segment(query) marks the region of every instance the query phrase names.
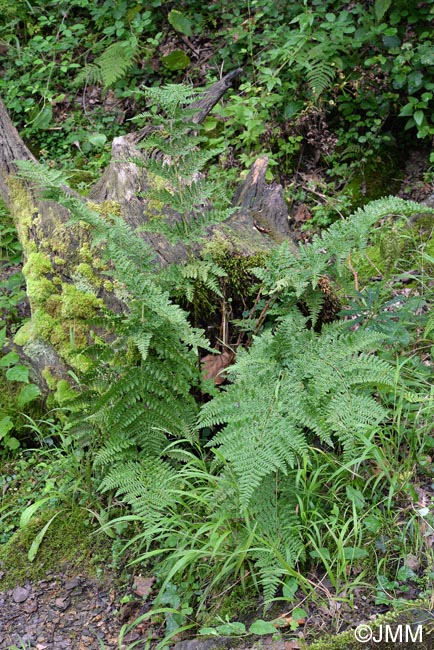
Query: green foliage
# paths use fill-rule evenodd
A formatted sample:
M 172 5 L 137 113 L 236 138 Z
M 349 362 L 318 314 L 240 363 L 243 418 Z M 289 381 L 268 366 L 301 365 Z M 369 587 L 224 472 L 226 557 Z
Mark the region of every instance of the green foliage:
M 96 58 L 94 62 L 85 66 L 78 74 L 75 81 L 77 85 L 87 84 L 92 85 L 102 83 L 103 87 L 107 88 L 115 84 L 116 81 L 123 78 L 128 70 L 133 64 L 138 42 L 134 38 L 127 41 L 113 43 L 100 55 Z
M 236 364 L 226 371 L 230 382 L 207 403 L 199 372 L 198 349 L 209 346 L 201 331 L 195 329 L 197 305 L 210 293 L 226 300 L 225 282 L 238 289 L 232 266 L 193 258 L 194 245 L 206 228 L 230 216 L 226 178 L 204 175 L 212 160 L 230 168 L 235 149 L 244 167 L 260 152 L 270 154 L 271 173 L 287 174 L 320 163 L 328 180 L 321 186 L 308 183 L 290 192 L 292 200 L 320 197 L 312 219 L 316 226 L 326 225 L 366 200 L 361 189 L 371 170 L 381 170 L 388 152 L 408 136 L 432 137 L 432 33 L 425 27 L 432 8 L 385 0 L 341 5 L 336 0 L 282 3 L 208 4 L 205 11 L 191 0 L 164 14 L 156 0 L 144 10 L 125 2 L 101 3 L 73 0 L 64 15 L 60 3 L 46 3 L 29 13 L 23 1 L 5 10 L 6 67 L 0 82 L 12 117 L 53 168 L 23 166 L 26 175 L 94 232 L 94 247 L 111 265 L 125 309 L 120 315 L 108 312 L 90 326 L 96 344 L 86 350 L 94 369 L 80 379 L 82 391 L 71 403 L 74 441 L 65 446 L 66 464 L 56 464 L 56 476 L 32 498 L 13 505 L 10 521 L 24 508 L 24 522 L 44 507 L 46 518 L 33 534 L 33 552 L 43 549 L 58 521 L 64 493 L 85 504 L 87 492 L 96 500 L 95 515 L 108 535 L 128 534 L 126 549 L 138 564 L 152 565 L 159 590 L 154 611 L 165 617 L 167 639 L 180 627 L 191 627 L 190 614 L 213 606 L 213 595 L 227 583 L 261 588 L 266 606 L 277 596 L 293 604 L 297 585 L 308 594 L 313 591 L 305 571 L 319 565 L 330 583 L 331 601 L 348 599 L 375 574 L 379 602 L 397 598 L 416 582 L 404 561 L 410 553 L 423 557 L 420 577 L 428 592 L 432 553 L 426 531 L 433 531 L 432 506 L 417 504 L 421 486 L 431 481 L 433 399 L 430 374 L 432 367 L 432 244 L 405 241 L 413 236 L 393 220 L 398 216 L 408 221 L 423 210 L 430 219 L 433 210 L 392 197 L 372 202 L 300 246 L 295 256 L 283 242 L 255 272 L 260 285 L 257 303 L 251 308 L 247 291 L 239 298 L 248 317 L 241 327 L 254 332 L 244 351 L 238 344 Z M 88 155 L 95 155 L 94 170 L 105 162 L 111 137 L 125 131 L 120 122 L 136 113 L 135 123 L 146 128 L 150 120 L 157 128 L 142 141 L 151 185 L 145 196 L 149 230 L 164 234 L 171 243 L 184 242 L 192 254 L 187 263 L 155 272 L 153 253 L 115 213 L 102 215 L 63 189 L 70 176 L 55 168 L 74 149 L 80 148 L 75 167 L 84 167 Z M 189 81 L 203 84 L 204 65 L 196 66 L 197 54 L 212 31 L 218 41 L 207 73 L 212 79 L 223 61 L 245 66 L 245 78 L 234 96 L 217 107 L 203 127 L 193 123 L 190 105 L 200 98 L 195 90 L 172 83 L 187 73 Z M 1 361 L 9 385 L 19 385 L 18 403 L 22 408 L 38 396 L 19 360 L 9 353 Z M 20 252 L 10 223 L 2 229 L 2 258 L 19 261 Z M 6 410 L 0 414 L 1 442 L 12 441 L 14 416 Z M 245 632 L 230 616 L 222 625 L 205 628 L 210 634 Z M 5 287 L 0 309 L 13 308 L 20 278 Z M 90 107 L 111 97 L 122 113 L 109 115 Z M 381 262 L 381 280 L 371 281 L 374 247 Z M 256 620 L 250 632 L 271 631 L 270 623 Z M 164 85 L 141 92 L 137 85 L 156 80 Z M 351 182 L 338 197 L 333 192 L 356 172 Z M 66 101 L 77 111 L 64 119 Z M 179 305 L 193 304 L 191 315 Z M 384 234 L 373 233 L 378 222 Z
M 321 285 L 321 279 L 325 277 L 330 278 L 348 288 L 350 266 L 347 262 L 354 250 L 362 254 L 367 245 L 374 224 L 385 217 L 400 216 L 408 218 L 421 212 L 421 204 L 400 199 L 396 197 L 388 197 L 371 202 L 363 208 L 359 208 L 349 219 L 337 221 L 319 235 L 315 235 L 311 243 L 300 245 L 298 255 L 294 255 L 286 243 L 279 246 L 271 254 L 265 269 L 257 269 L 256 274 L 263 284 L 264 292 L 270 295 L 273 301 L 277 299 L 286 306 L 290 304 L 295 304 L 301 300 L 305 302 L 310 313 L 313 324 L 315 324 L 326 296 Z M 422 211 L 431 214 L 433 210 L 424 206 Z
M 204 175 L 205 167 L 210 160 L 220 154 L 222 149 L 200 147 L 209 140 L 200 134 L 203 127 L 193 122 L 194 109 L 188 107 L 201 98 L 192 88 L 172 84 L 164 87 L 146 89 L 146 95 L 152 111 L 139 115 L 135 119 L 140 125 L 144 119 L 152 118 L 155 130 L 140 143 L 139 147 L 147 152 L 145 164 L 151 180 L 150 187 L 146 193 L 148 204 L 149 220 L 144 229 L 151 232 L 157 232 L 165 235 L 172 244 L 182 240 L 185 244 L 192 243 L 202 237 L 206 228 L 227 219 L 234 210 L 229 207 L 230 201 L 221 178 L 208 179 Z M 167 220 L 167 209 L 162 218 L 159 206 L 168 208 L 175 213 L 171 219 Z
M 235 382 L 201 409 L 200 426 L 226 425 L 209 443 L 217 447 L 224 458 L 232 464 L 239 481 L 241 506 L 245 507 L 251 502 L 266 476 L 277 473 L 285 474 L 299 462 L 309 456 L 309 442 L 314 435 L 328 445 L 338 442 L 343 446 L 345 459 L 355 455 L 366 438 L 388 414 L 370 395 L 369 387 L 393 385 L 394 373 L 385 363 L 368 354 L 380 341 L 377 336 L 345 332 L 343 323 L 330 325 L 323 328 L 321 335 L 306 329 L 305 318 L 292 314 L 283 318 L 274 332 L 267 332 L 255 341 L 248 353 L 239 356 L 236 364 L 229 371 Z

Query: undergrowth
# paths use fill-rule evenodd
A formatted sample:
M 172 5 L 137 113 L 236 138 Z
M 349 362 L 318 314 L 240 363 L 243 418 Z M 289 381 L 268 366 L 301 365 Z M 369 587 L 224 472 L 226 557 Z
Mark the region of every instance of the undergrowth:
M 148 619 L 165 617 L 165 643 L 175 634 L 204 624 L 202 634 L 213 634 L 207 611 L 215 611 L 228 584 L 256 592 L 264 613 L 281 603 L 293 613 L 292 630 L 304 618 L 295 612 L 317 600 L 351 607 L 357 590 L 363 589 L 380 604 L 392 604 L 417 590 L 422 596 L 431 589 L 433 562 L 431 545 L 434 523 L 430 493 L 433 438 L 432 343 L 433 275 L 430 236 L 407 249 L 404 243 L 420 213 L 431 216 L 433 209 L 393 197 L 378 199 L 330 226 L 294 253 L 286 241 L 273 250 L 262 266 L 254 269 L 259 291 L 244 316 L 245 337 L 220 389 L 203 380 L 199 365 L 204 352 L 217 353 L 167 291 L 167 272 L 156 273 L 151 248 L 116 214 L 100 215 L 90 204 L 64 191 L 65 177 L 56 170 L 21 164 L 21 173 L 43 189 L 44 196 L 69 208 L 74 222 L 84 224 L 94 235 L 94 249 L 112 264 L 126 307 L 121 314 L 108 310 L 88 325 L 95 335 L 95 344 L 84 349 L 93 362 L 90 372 L 80 377 L 78 395 L 69 402 L 67 438 L 61 436 L 68 477 L 44 489 L 33 510 L 25 509 L 24 524 L 51 505 L 60 512 L 65 503 L 92 511 L 102 530 L 122 546 L 131 564 L 157 579 Z M 152 197 L 157 206 L 152 225 L 155 230 L 182 240 L 189 250 L 207 226 L 228 216 L 228 212 L 213 213 L 208 203 L 225 199 L 219 188 L 201 177 L 211 152 L 202 153 L 200 137 L 192 133 L 191 147 L 179 143 L 190 135 L 191 125 L 172 114 L 173 133 L 161 133 L 146 140 L 152 174 L 162 181 Z M 193 298 L 196 280 L 219 296 L 224 270 L 206 260 L 195 260 L 192 256 L 175 270 L 186 299 Z M 374 280 L 366 269 L 380 229 L 393 231 L 398 245 L 390 247 Z M 169 88 L 155 94 L 169 112 L 189 100 Z M 159 214 L 168 206 L 179 213 L 172 231 Z M 249 630 L 278 630 L 275 618 L 269 625 L 253 624 Z

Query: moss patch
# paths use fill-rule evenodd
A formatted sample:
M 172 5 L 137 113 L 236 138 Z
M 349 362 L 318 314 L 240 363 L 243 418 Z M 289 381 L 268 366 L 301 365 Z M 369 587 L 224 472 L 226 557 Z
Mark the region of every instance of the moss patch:
M 74 286 L 75 285 L 64 284 L 62 290 L 62 296 L 61 315 L 63 319 L 89 318 L 95 315 L 97 309 L 103 307 L 104 305 L 103 301 L 91 293 L 81 291 Z
M 74 507 L 61 512 L 53 521 L 44 537 L 36 557 L 33 562 L 29 562 L 27 555 L 30 547 L 35 537 L 56 511 L 45 512 L 43 517 L 34 520 L 26 527 L 17 531 L 6 544 L 0 546 L 0 559 L 2 570 L 6 573 L 0 581 L 0 589 L 5 590 L 28 581 L 38 580 L 43 578 L 48 570 L 63 571 L 77 570 L 82 574 L 95 575 L 99 566 L 107 565 L 111 558 L 111 550 L 108 538 L 102 534 L 94 534 L 95 530 L 90 524 L 88 512 L 82 508 Z

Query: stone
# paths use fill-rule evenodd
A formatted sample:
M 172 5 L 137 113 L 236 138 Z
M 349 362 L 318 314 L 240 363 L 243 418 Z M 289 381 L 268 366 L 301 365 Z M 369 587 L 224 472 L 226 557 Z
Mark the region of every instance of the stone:
M 30 588 L 26 588 L 18 586 L 13 590 L 12 595 L 12 597 L 15 603 L 21 603 L 26 601 L 30 594 Z

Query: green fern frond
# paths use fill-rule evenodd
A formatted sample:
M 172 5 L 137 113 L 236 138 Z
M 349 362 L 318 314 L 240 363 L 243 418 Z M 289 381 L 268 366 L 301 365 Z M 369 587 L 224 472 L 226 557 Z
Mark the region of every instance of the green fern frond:
M 390 365 L 371 354 L 359 352 L 377 347 L 379 338 L 363 331 L 348 332 L 342 323 L 327 325 L 321 335 L 305 328 L 305 319 L 295 312 L 283 318 L 274 333 L 267 332 L 255 340 L 250 350 L 241 355 L 228 373 L 233 383 L 202 408 L 199 420 L 200 426 L 226 425 L 208 444 L 216 447 L 233 468 L 239 482 L 241 507 L 247 507 L 252 503 L 263 480 L 270 475 L 287 473 L 299 459 L 306 459 L 309 455 L 308 431 L 319 436 L 324 443 L 331 444 L 333 439 L 338 439 L 348 454 L 355 453 L 360 433 L 374 429 L 387 413 L 375 400 L 372 394 L 378 385 L 394 386 L 394 374 Z M 344 413 L 341 421 L 337 419 L 339 413 Z
M 123 78 L 129 69 L 133 64 L 137 46 L 137 40 L 133 38 L 127 41 L 116 42 L 107 47 L 102 54 L 97 57 L 94 62 L 86 65 L 77 75 L 75 79 L 75 85 L 92 84 L 102 83 L 103 87 L 107 88 L 113 85 L 118 80 Z
M 311 89 L 315 99 L 319 98 L 324 92 L 331 87 L 336 75 L 337 70 L 333 66 L 331 61 L 327 59 L 322 58 L 320 59 L 308 59 L 305 64 L 306 72 L 306 79 Z
M 74 80 L 74 86 L 93 85 L 103 84 L 103 77 L 101 67 L 95 63 L 88 63 L 79 71 Z

